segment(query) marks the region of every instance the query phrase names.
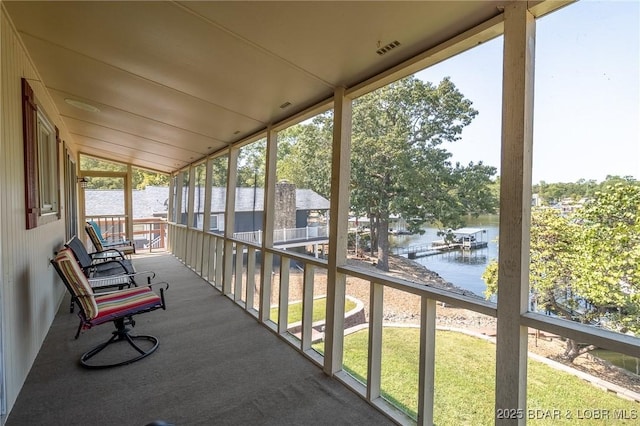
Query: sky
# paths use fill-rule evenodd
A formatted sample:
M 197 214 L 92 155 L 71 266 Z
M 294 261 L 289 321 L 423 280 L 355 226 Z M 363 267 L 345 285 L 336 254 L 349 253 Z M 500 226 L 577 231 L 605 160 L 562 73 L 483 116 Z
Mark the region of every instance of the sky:
M 640 180 L 640 0 L 583 0 L 536 20 L 536 39 L 534 113 L 533 183 L 574 182 L 581 178 L 602 181 L 608 175 L 632 176 Z M 503 41 L 500 37 L 416 74 L 421 79 L 437 83 L 447 75 L 480 113 L 462 133 L 462 139 L 448 146 L 454 160 L 463 163 L 482 161 L 499 169 L 500 154 L 502 53 Z

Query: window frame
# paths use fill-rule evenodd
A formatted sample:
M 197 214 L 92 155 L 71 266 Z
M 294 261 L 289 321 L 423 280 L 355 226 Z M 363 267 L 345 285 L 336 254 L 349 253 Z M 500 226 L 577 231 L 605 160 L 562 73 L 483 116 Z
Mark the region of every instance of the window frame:
M 42 111 L 38 108 L 36 122 L 37 130 L 36 134 L 39 175 L 39 201 L 40 215 L 43 216 L 59 212 L 59 200 L 58 193 L 59 187 L 57 175 L 58 171 L 58 160 L 57 129 L 55 129 Z
M 60 149 L 61 142 L 58 129 L 47 116 L 44 110 L 39 107 L 33 91 L 26 79 L 22 78 L 24 152 L 26 229 L 32 229 L 44 224 L 61 219 L 60 170 Z

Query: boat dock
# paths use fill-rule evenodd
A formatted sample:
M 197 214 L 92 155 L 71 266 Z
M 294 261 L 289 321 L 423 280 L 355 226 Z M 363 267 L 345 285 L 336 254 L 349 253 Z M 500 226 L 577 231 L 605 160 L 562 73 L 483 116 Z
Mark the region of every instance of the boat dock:
M 480 228 L 461 228 L 456 230 L 449 230 L 443 239 L 434 241 L 430 244 L 426 244 L 404 247 L 393 248 L 393 253 L 397 255 L 406 255 L 410 259 L 441 254 L 445 252 L 458 250 L 469 251 L 488 247 L 488 242 L 486 239 L 487 230 Z

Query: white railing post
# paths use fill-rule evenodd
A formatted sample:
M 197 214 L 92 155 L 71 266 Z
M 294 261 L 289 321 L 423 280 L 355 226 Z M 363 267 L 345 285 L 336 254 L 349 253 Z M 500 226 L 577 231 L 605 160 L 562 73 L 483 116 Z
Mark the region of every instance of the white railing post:
M 367 371 L 367 399 L 372 402 L 381 396 L 381 376 L 382 354 L 383 315 L 384 285 L 371 281 L 370 284 L 370 311 L 368 347 L 369 359 Z
M 254 310 L 255 292 L 255 282 L 256 260 L 256 248 L 249 246 L 247 250 L 247 256 L 246 279 L 246 298 L 245 309 L 250 310 Z
M 242 291 L 243 271 L 244 261 L 243 263 L 244 245 L 236 243 L 235 257 L 235 273 L 234 280 L 235 278 L 233 293 L 233 300 L 237 301 L 242 300 Z
M 421 296 L 421 303 L 420 349 L 419 365 L 418 416 L 417 425 L 433 426 L 434 387 L 435 381 L 435 349 L 436 327 L 436 300 Z
M 315 266 L 306 263 L 304 267 L 303 290 L 302 321 L 301 349 L 303 352 L 312 350 L 313 332 L 312 324 L 313 322 L 313 304 L 314 282 L 314 278 Z
M 280 273 L 279 292 L 278 325 L 278 333 L 283 334 L 287 331 L 288 327 L 289 296 L 289 287 L 290 265 L 290 258 L 282 256 L 280 258 Z

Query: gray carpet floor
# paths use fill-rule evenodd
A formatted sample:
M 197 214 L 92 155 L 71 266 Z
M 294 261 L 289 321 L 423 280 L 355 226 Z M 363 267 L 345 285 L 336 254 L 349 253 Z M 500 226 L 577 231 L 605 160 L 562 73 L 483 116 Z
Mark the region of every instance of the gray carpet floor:
M 8 417 L 6 426 L 39 425 L 121 425 L 143 426 L 158 420 L 177 425 L 389 425 L 391 421 L 288 345 L 169 254 L 137 256 L 133 259 L 137 270 L 154 270 L 157 274 L 156 281 L 168 281 L 171 286 L 166 295 L 168 308 L 137 316 L 134 332 L 159 337 L 160 347 L 150 357 L 130 365 L 104 370 L 88 370 L 79 366 L 78 359 L 83 352 L 110 337 L 113 325 L 105 324 L 84 332 L 77 341 L 73 338 L 78 322 L 76 315 L 69 313 L 68 299 L 63 302 L 19 397 Z

